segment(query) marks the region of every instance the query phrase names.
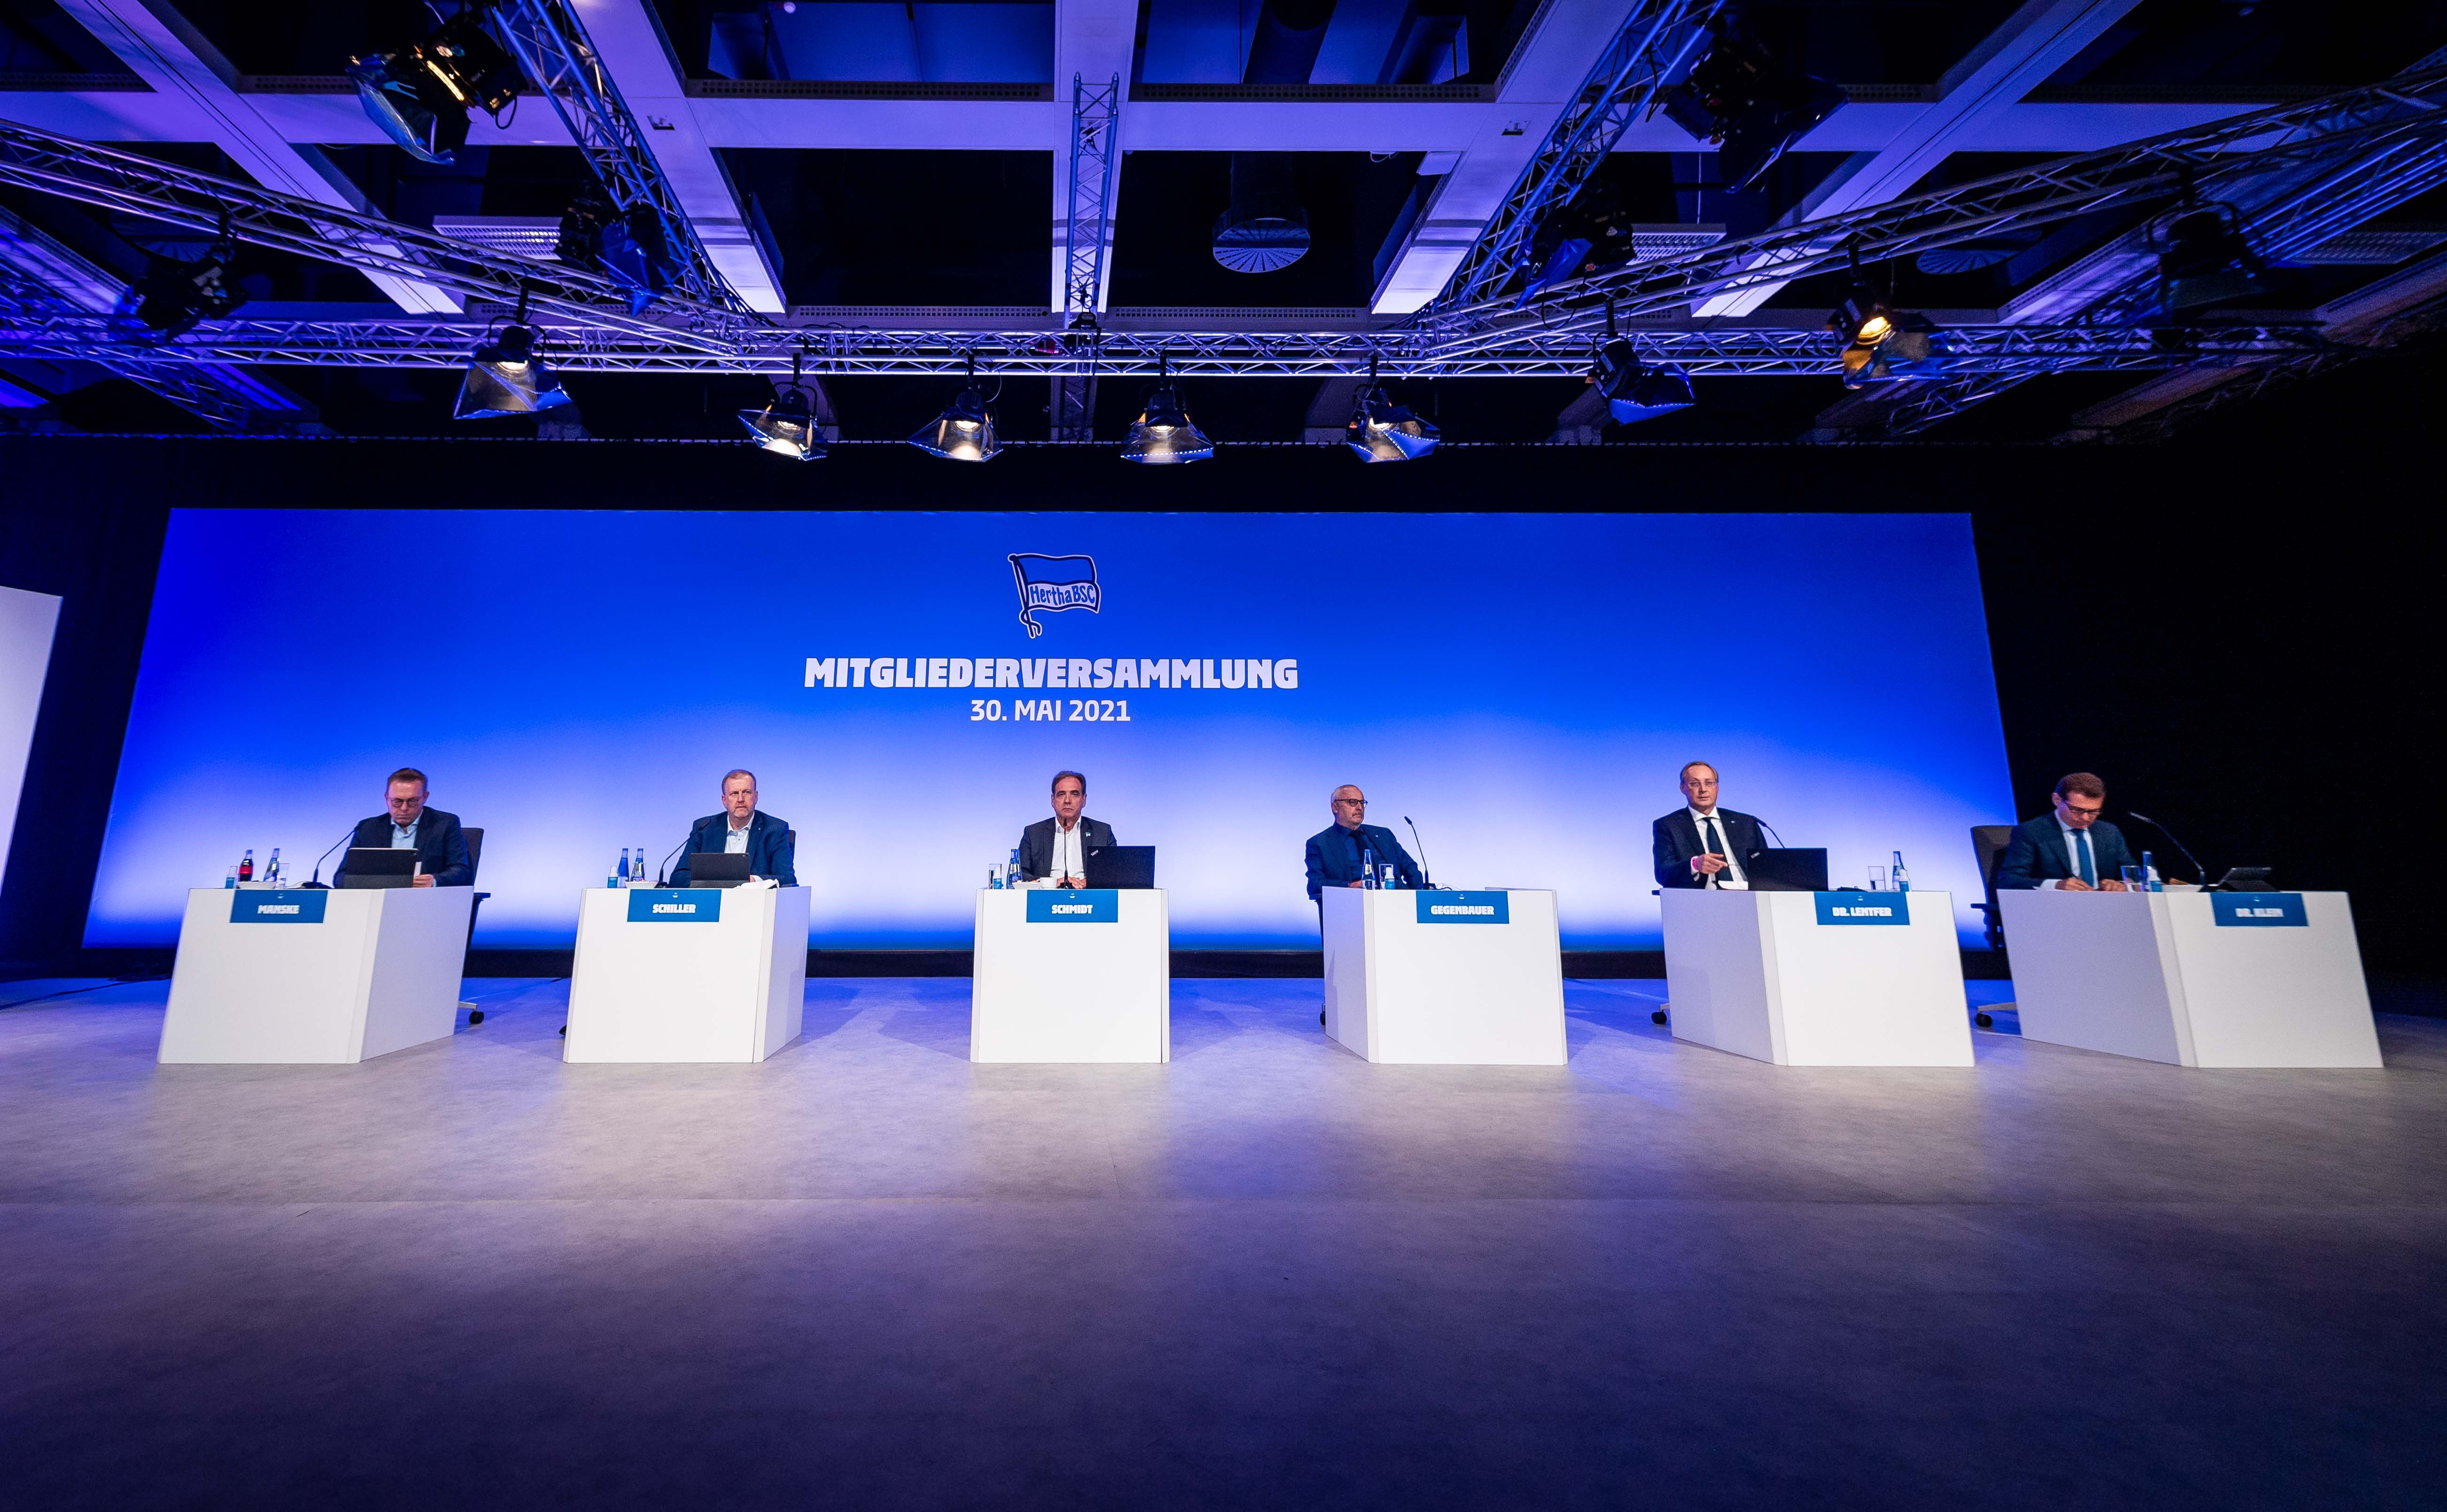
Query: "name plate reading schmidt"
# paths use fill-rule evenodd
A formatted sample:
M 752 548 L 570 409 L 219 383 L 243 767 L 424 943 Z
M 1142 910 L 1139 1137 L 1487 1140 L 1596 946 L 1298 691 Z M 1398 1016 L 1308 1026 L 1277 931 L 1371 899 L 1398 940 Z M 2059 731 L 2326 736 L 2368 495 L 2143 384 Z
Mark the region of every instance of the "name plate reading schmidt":
M 322 889 L 269 890 L 239 890 L 233 894 L 231 922 L 294 923 L 319 924 L 325 921 L 328 894 Z
M 1909 925 L 1908 893 L 1815 893 L 1816 922 L 1821 925 Z
M 2298 894 L 2275 893 L 2211 894 L 2213 917 L 2217 925 L 2225 927 L 2308 927 L 2302 895 Z
M 1416 921 L 1422 924 L 1508 924 L 1508 895 L 1504 892 L 1474 892 L 1421 890 L 1416 893 Z
M 628 920 L 632 922 L 714 922 L 719 920 L 723 892 L 715 888 L 692 889 L 631 889 L 628 894 Z
M 1026 894 L 1026 921 L 1032 923 L 1066 922 L 1070 923 L 1118 922 L 1118 894 L 1117 890 L 1034 889 Z

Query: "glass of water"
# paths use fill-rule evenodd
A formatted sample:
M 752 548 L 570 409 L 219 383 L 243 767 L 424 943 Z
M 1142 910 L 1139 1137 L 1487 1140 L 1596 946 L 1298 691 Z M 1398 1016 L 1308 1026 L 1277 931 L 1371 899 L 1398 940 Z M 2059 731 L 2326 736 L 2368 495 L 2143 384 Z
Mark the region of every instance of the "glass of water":
M 2135 865 L 2126 865 L 2121 868 L 2120 879 L 2128 891 L 2142 892 L 2148 890 L 2142 867 Z
M 1868 891 L 1881 891 L 1886 890 L 1887 867 L 1881 865 L 1870 865 L 1867 868 Z

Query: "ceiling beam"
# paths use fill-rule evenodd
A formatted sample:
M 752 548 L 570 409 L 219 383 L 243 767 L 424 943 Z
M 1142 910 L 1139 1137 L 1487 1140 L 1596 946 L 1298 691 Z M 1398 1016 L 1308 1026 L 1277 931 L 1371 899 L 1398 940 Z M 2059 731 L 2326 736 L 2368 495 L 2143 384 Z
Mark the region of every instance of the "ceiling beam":
M 1102 237 L 1100 271 L 1091 311 L 1102 312 L 1109 302 L 1123 153 L 1145 105 L 1133 105 L 1128 98 L 1136 36 L 1136 0 L 1058 0 L 1055 12 L 1056 104 L 1018 106 L 1032 118 L 1025 135 L 1003 137 L 996 145 L 1000 151 L 1038 142 L 1053 153 L 1049 310 L 1059 313 L 1072 306 L 1070 236 L 1076 210 L 1071 170 L 1077 129 L 1073 80 L 1080 81 L 1093 93 L 1116 77 L 1126 82 L 1110 103 L 1113 113 L 1103 146 L 1110 161 L 1110 175 L 1093 215 L 1082 218 L 1095 221 Z

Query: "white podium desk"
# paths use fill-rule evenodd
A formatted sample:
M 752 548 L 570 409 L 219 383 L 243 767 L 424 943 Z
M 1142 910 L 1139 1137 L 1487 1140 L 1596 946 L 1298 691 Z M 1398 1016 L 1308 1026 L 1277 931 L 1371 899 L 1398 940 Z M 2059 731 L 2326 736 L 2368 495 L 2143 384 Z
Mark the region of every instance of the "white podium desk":
M 453 1033 L 474 896 L 468 887 L 328 890 L 226 888 L 190 890 L 157 1059 L 163 1064 L 352 1064 Z
M 1661 899 L 1672 1031 L 1676 1037 L 1781 1066 L 1864 1067 L 1971 1067 L 1973 1054 L 1951 897 L 1944 892 L 1817 893 L 1664 889 Z
M 1161 889 L 1090 890 L 982 888 L 977 894 L 972 997 L 972 1061 L 985 1063 L 1165 1063 L 1170 1060 L 1168 893 Z
M 2197 1068 L 2378 1068 L 2382 1066 L 2346 894 L 2071 893 L 2055 890 L 2015 890 L 1999 893 L 2023 1038 Z
M 1555 893 L 1541 890 L 1480 892 L 1343 889 L 1321 890 L 1326 1033 L 1371 1063 L 1450 1065 L 1564 1065 L 1566 1052 Z
M 803 887 L 769 888 L 752 884 L 735 888 L 587 889 L 582 894 L 563 1059 L 571 1063 L 761 1062 L 799 1036 L 803 1022 L 809 913 L 808 894 Z

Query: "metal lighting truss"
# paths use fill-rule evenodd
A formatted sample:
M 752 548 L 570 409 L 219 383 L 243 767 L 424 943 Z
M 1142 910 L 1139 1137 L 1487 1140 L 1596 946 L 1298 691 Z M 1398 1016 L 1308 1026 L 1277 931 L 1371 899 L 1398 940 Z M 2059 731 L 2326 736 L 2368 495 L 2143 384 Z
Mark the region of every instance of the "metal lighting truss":
M 960 377 L 973 354 L 979 374 L 1059 378 L 1079 371 L 1088 337 L 1043 331 L 900 331 L 836 328 L 778 329 L 721 351 L 666 338 L 678 332 L 608 329 L 530 317 L 559 371 L 787 374 L 794 351 L 805 353 L 806 371 L 832 375 Z M 1115 376 L 1153 376 L 1161 354 L 1173 376 L 1352 377 L 1379 366 L 1386 377 L 1581 377 L 1590 365 L 1589 341 L 1576 332 L 1526 332 L 1508 344 L 1448 356 L 1420 331 L 1257 332 L 1184 330 L 1099 332 L 1098 369 Z M 1926 369 L 1939 374 L 2033 374 L 2064 371 L 2154 371 L 2204 363 L 2240 365 L 2300 353 L 2318 343 L 2310 329 L 2274 325 L 2224 327 L 2169 335 L 2114 327 L 1963 326 L 1949 328 L 1950 350 Z M 199 361 L 243 364 L 377 367 L 459 366 L 485 326 L 402 317 L 373 320 L 227 320 L 204 322 L 170 349 Z M 1825 375 L 1832 362 L 1830 337 L 1815 329 L 1731 327 L 1712 329 L 1642 329 L 1623 332 L 1645 360 L 1670 362 L 1701 376 Z M 128 340 L 124 327 L 96 314 L 47 314 L 0 319 L 0 356 L 107 356 Z
M 1887 260 L 1967 241 L 2007 226 L 2022 230 L 2129 206 L 2135 214 L 2173 204 L 2191 180 L 2205 198 L 2219 199 L 2250 179 L 2336 161 L 2384 160 L 2400 178 L 2447 159 L 2447 67 L 2435 67 L 2307 102 L 2281 106 L 1768 232 L 1677 256 L 1627 265 L 1556 285 L 1530 314 L 1493 301 L 1441 312 L 1433 322 L 1451 333 L 1445 350 L 1455 354 L 1509 340 L 1523 330 L 1591 331 L 1602 328 L 1609 301 L 1625 321 L 1683 314 L 1701 298 L 1844 267 L 1855 251 L 1864 262 Z
M 1073 120 L 1071 142 L 1069 212 L 1065 244 L 1064 316 L 1067 324 L 1093 327 L 1102 298 L 1115 161 L 1114 151 L 1120 96 L 1118 73 L 1101 86 L 1089 86 L 1082 76 L 1074 74 Z M 1091 438 L 1098 350 L 1091 338 L 1084 363 L 1054 379 L 1052 432 L 1056 440 L 1084 441 Z
M 1726 0 L 1640 0 L 1605 48 L 1452 275 L 1438 301 L 1423 313 L 1497 299 L 1528 269 L 1532 242 L 1546 217 L 1568 202 L 1603 161 L 1623 133 L 1682 65 Z
M 658 220 L 677 294 L 747 316 L 749 309 L 715 269 L 692 225 L 654 158 L 643 134 L 581 25 L 565 0 L 495 0 L 486 13 L 492 29 L 532 84 L 545 94 L 618 211 L 625 215 L 642 208 Z
M 217 232 L 225 222 L 235 239 L 370 271 L 396 274 L 508 306 L 526 296 L 533 309 L 570 323 L 673 343 L 712 354 L 730 351 L 750 320 L 729 307 L 672 297 L 657 303 L 653 318 L 628 315 L 624 295 L 607 278 L 550 261 L 529 259 L 370 215 L 356 213 L 7 122 L 0 122 L 0 182 L 188 229 Z

